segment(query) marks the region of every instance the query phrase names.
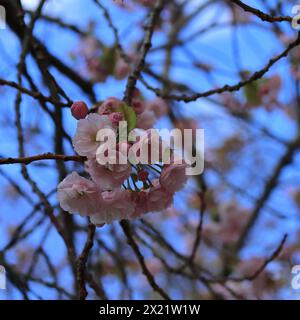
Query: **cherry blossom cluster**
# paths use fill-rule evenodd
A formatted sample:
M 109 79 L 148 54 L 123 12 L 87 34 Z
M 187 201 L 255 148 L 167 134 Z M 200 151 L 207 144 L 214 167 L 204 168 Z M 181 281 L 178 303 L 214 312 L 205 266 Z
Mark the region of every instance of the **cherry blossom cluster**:
M 128 155 L 132 149 L 139 153 L 144 148 L 151 148 L 151 141 L 150 132 L 155 120 L 167 112 L 167 103 L 161 99 L 157 99 L 151 102 L 144 102 L 140 94 L 136 89 L 131 106 L 127 106 L 123 101 L 113 98 L 109 98 L 98 106 L 95 113 L 90 113 L 86 104 L 81 101 L 75 102 L 71 108 L 72 115 L 78 120 L 76 133 L 73 139 L 73 145 L 76 152 L 81 156 L 86 157 L 84 168 L 90 178 L 86 178 L 73 171 L 58 186 L 58 198 L 62 208 L 72 214 L 78 213 L 82 216 L 89 216 L 92 223 L 98 226 L 117 220 L 137 218 L 146 213 L 164 210 L 172 204 L 174 194 L 182 188 L 186 181 L 185 164 L 172 161 L 164 164 L 162 158 L 154 163 L 133 163 L 129 161 Z M 121 140 L 120 121 L 128 123 L 128 132 L 139 131 L 139 137 L 138 141 Z M 110 130 L 115 133 L 118 138 L 115 150 L 107 150 L 107 143 L 103 142 L 102 130 Z M 114 151 L 115 163 L 111 162 L 104 163 L 98 159 L 103 155 L 107 155 L 110 151 Z
M 271 111 L 282 106 L 279 100 L 279 95 L 282 88 L 282 83 L 281 78 L 278 74 L 274 74 L 274 75 L 260 79 L 254 82 L 249 84 L 244 87 L 244 94 L 245 98 L 244 101 L 236 97 L 232 94 L 227 92 L 221 95 L 221 99 L 224 104 L 234 112 L 238 112 L 241 110 L 249 110 L 258 108 L 263 107 L 267 111 Z
M 128 54 L 125 58 L 120 56 L 115 46 L 110 47 L 105 45 L 92 36 L 88 36 L 83 38 L 80 44 L 80 50 L 73 56 L 76 58 L 82 58 L 86 70 L 86 72 L 93 82 L 104 82 L 110 75 L 114 76 L 117 80 L 121 80 L 125 78 L 130 72 L 131 66 L 136 60 L 136 56 L 133 54 Z

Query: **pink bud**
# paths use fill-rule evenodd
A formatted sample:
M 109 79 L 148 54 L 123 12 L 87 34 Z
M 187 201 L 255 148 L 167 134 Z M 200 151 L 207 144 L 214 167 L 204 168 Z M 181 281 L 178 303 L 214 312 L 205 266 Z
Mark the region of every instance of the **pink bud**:
M 133 109 L 135 110 L 136 114 L 140 114 L 144 112 L 145 108 L 145 103 L 141 101 L 137 100 L 133 100 L 132 103 Z
M 147 181 L 149 174 L 147 171 L 143 170 L 141 171 L 139 171 L 138 174 L 138 179 L 143 182 Z
M 72 104 L 71 109 L 72 116 L 78 120 L 80 119 L 84 119 L 88 113 L 88 109 L 89 110 L 85 102 L 81 101 L 77 101 Z
M 259 95 L 262 96 L 268 95 L 268 94 L 270 91 L 270 87 L 269 87 L 265 85 L 266 86 L 262 86 L 259 90 Z
M 134 87 L 133 94 L 133 98 L 136 99 L 140 99 L 141 97 L 141 93 L 139 89 L 135 88 Z
M 122 101 L 116 98 L 112 97 L 110 97 L 101 104 L 98 111 L 100 115 L 108 115 L 112 113 L 117 111 L 123 103 Z
M 122 58 L 117 61 L 114 72 L 117 80 L 121 80 L 125 78 L 130 71 L 130 67 Z
M 110 119 L 113 125 L 117 126 L 121 120 L 122 121 L 124 119 L 123 114 L 120 112 L 113 112 L 115 113 L 111 113 L 109 116 Z

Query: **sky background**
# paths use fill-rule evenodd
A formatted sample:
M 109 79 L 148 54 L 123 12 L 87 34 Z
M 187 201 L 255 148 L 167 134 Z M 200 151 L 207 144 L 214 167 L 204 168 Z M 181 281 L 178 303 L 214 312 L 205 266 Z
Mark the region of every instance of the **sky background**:
M 237 63 L 245 69 L 251 71 L 262 68 L 269 58 L 282 51 L 283 47 L 273 33 L 260 27 L 246 26 L 233 32 L 230 26 L 212 30 L 199 39 L 194 39 L 182 50 L 175 51 L 175 65 L 172 71 L 172 79 L 185 83 L 196 91 L 205 91 L 214 85 L 233 84 L 238 80 Z M 211 101 L 202 99 L 188 104 L 179 103 L 176 107 L 186 116 L 197 119 L 199 128 L 205 128 L 205 148 L 208 155 L 211 149 L 222 144 L 225 139 L 238 132 L 242 135 L 246 133 L 258 140 L 241 154 L 236 169 L 231 172 L 230 178 L 232 183 L 237 186 L 249 185 L 248 192 L 254 196 L 259 195 L 266 177 L 271 174 L 274 166 L 284 150 L 281 144 L 262 137 L 259 131 L 241 121 L 228 116 L 224 109 Z M 300 158 L 299 153 L 295 158 L 292 166 L 287 167 L 280 178 L 281 186 L 272 195 L 267 205 L 283 213 L 284 218 L 274 217 L 274 227 L 257 232 L 255 238 L 251 238 L 250 245 L 241 254 L 246 256 L 266 254 L 281 238 L 283 233 L 288 232 L 291 240 L 296 236 L 299 229 L 299 210 L 288 195 L 288 189 L 299 188 L 300 182 Z M 9 238 L 10 227 L 23 220 L 32 208 L 26 200 L 9 196 L 7 176 L 13 178 L 34 199 L 27 184 L 22 180 L 18 164 L 0 167 L 1 202 L 0 207 L 0 248 L 4 247 Z M 113 44 L 113 37 L 101 13 L 91 1 L 73 0 L 49 0 L 43 11 L 49 15 L 61 17 L 67 22 L 86 28 L 88 21 L 96 21 L 96 35 L 108 44 Z M 32 155 L 53 151 L 52 137 L 53 127 L 50 120 L 38 107 L 37 102 L 23 95 L 22 115 L 23 125 L 32 128 L 32 138 L 26 139 L 26 155 Z M 70 54 L 78 49 L 80 39 L 74 33 L 67 31 L 62 32 L 59 27 L 43 21 L 39 21 L 33 33 L 45 42 L 49 51 L 76 69 L 77 65 L 70 58 Z M 2 114 L 0 120 L 0 157 L 17 156 L 16 132 L 13 127 L 15 90 L 8 88 L 0 88 Z M 145 10 L 140 7 L 127 11 L 114 5 L 110 0 L 102 1 L 109 10 L 119 30 L 123 46 L 127 49 L 142 36 L 142 30 L 135 25 L 144 18 Z M 275 135 L 286 141 L 290 141 L 295 136 L 297 129 L 294 121 L 283 115 L 281 109 L 270 112 L 261 109 L 253 112 L 254 119 Z M 20 52 L 20 44 L 10 30 L 0 30 L 0 77 L 11 80 L 16 80 L 16 66 Z M 183 39 L 214 19 L 224 23 L 230 21 L 229 11 L 222 10 L 217 3 L 196 19 L 181 33 Z M 54 163 L 47 163 L 48 167 L 33 165 L 28 167 L 41 189 L 47 194 L 56 189 L 57 177 L 53 169 Z M 274 66 L 268 75 L 281 74 L 283 78 L 283 87 L 279 96 L 283 102 L 288 102 L 294 94 L 294 88 L 289 74 L 287 60 L 283 60 Z M 122 97 L 126 81 L 117 81 L 110 77 L 107 82 L 96 86 L 98 101 L 111 96 Z M 66 255 L 64 245 L 52 230 L 45 243 L 51 259 L 60 263 Z M 72 100 L 89 100 L 79 89 L 55 70 L 51 70 Z M 219 72 L 209 75 L 200 75 L 190 63 L 192 57 L 204 62 L 212 64 Z M 186 199 L 196 185 L 190 180 L 185 189 L 176 196 L 174 207 L 178 209 L 186 210 Z M 161 221 L 169 240 L 177 246 L 179 250 L 185 250 L 185 246 L 176 240 L 176 232 L 171 221 Z M 109 294 L 111 298 L 117 297 L 120 287 L 116 278 L 108 276 L 104 278 L 109 286 Z M 73 136 L 76 124 L 69 111 L 64 109 L 65 129 Z M 247 198 L 229 191 L 221 195 L 225 199 L 237 198 L 247 207 L 253 206 L 253 202 Z M 40 231 L 33 233 L 25 242 L 28 248 L 24 244 L 17 249 L 25 252 L 40 239 Z M 161 70 L 162 55 L 158 52 L 150 56 L 149 61 L 155 70 Z M 67 289 L 70 285 L 70 271 L 63 268 L 60 274 L 61 282 Z M 6 291 L 0 290 L 0 299 L 22 297 L 12 289 Z M 288 289 L 282 292 L 282 297 L 296 299 L 300 297 L 299 293 Z M 265 220 L 274 214 L 265 208 L 257 227 L 262 228 Z M 36 290 L 41 292 L 44 297 L 53 298 L 53 291 L 36 286 Z M 40 77 L 30 56 L 26 61 L 32 74 Z M 165 37 L 160 31 L 155 37 L 154 47 L 164 43 Z M 34 9 L 39 1 L 22 0 L 24 7 Z M 157 124 L 158 128 L 171 127 L 168 119 L 162 119 Z M 12 264 L 16 263 L 16 253 L 13 249 L 7 257 Z M 110 234 L 104 228 L 99 231 L 103 237 L 109 241 Z M 208 173 L 207 177 L 212 184 L 218 181 L 214 174 Z M 188 10 L 193 10 L 201 1 L 193 0 Z M 155 97 L 139 84 L 148 99 Z M 261 1 L 244 1 L 261 8 Z M 130 281 L 137 286 L 142 284 L 133 276 Z M 85 236 L 83 234 L 76 239 L 80 246 Z M 262 181 L 252 186 L 249 180 L 252 175 L 254 181 Z M 66 154 L 74 154 L 72 149 L 69 145 L 66 149 Z M 35 135 L 35 130 L 40 130 L 45 133 L 40 136 Z M 39 215 L 29 223 L 32 225 L 40 219 Z M 44 222 L 41 230 L 48 228 L 50 223 Z M 286 6 L 286 14 L 290 14 L 291 4 Z M 71 170 L 76 165 L 67 162 L 67 167 Z M 288 31 L 291 37 L 297 33 L 292 29 Z M 197 213 L 189 208 L 191 217 Z M 55 191 L 50 197 L 55 203 Z M 173 292 L 173 297 L 181 298 L 177 293 Z M 238 45 L 232 45 L 233 39 L 237 40 Z M 133 298 L 142 298 L 138 294 Z

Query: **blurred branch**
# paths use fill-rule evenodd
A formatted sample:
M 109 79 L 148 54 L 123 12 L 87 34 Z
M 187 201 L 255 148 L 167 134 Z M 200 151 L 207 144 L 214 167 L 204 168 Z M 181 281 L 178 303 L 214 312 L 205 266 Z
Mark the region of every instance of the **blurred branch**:
M 170 298 L 168 294 L 157 284 L 153 276 L 149 270 L 145 262 L 144 256 L 142 254 L 136 242 L 133 237 L 129 222 L 128 224 L 128 221 L 122 220 L 120 224 L 127 238 L 128 244 L 130 245 L 134 252 L 136 256 L 137 257 L 143 272 L 147 279 L 150 285 L 153 289 L 156 292 L 163 298 L 166 300 L 170 300 Z
M 270 69 L 270 68 L 280 60 L 288 55 L 289 52 L 300 44 L 300 33 L 298 33 L 296 40 L 290 43 L 284 51 L 280 54 L 270 59 L 266 66 L 262 70 L 256 71 L 246 80 L 241 81 L 234 85 L 225 85 L 225 86 L 200 93 L 196 93 L 190 96 L 185 94 L 181 95 L 169 94 L 171 95 L 166 95 L 159 89 L 153 87 L 148 84 L 146 85 L 148 89 L 153 91 L 159 96 L 166 99 L 171 100 L 187 102 L 197 101 L 200 98 L 207 97 L 216 94 L 220 94 L 226 92 L 232 92 L 240 90 L 243 87 L 253 82 L 262 78 Z
M 136 84 L 139 77 L 145 65 L 145 60 L 148 53 L 151 48 L 152 44 L 151 42 L 155 26 L 161 12 L 165 3 L 165 0 L 156 0 L 155 6 L 150 15 L 149 22 L 145 28 L 146 32 L 141 50 L 141 53 L 138 61 L 132 73 L 129 75 L 127 83 L 124 97 L 124 101 L 129 105 L 131 104 L 132 95 Z
M 271 23 L 278 22 L 291 22 L 292 20 L 292 18 L 288 16 L 272 16 L 261 11 L 246 4 L 239 0 L 228 0 L 230 1 L 238 6 L 244 10 L 244 11 L 249 12 L 253 14 L 259 18 L 263 21 L 266 21 Z
M 45 102 L 49 102 L 55 105 L 58 105 L 62 107 L 70 107 L 71 105 L 71 103 L 70 102 L 66 103 L 60 102 L 56 100 L 51 97 L 47 97 L 42 94 L 39 92 L 32 91 L 20 85 L 13 81 L 3 80 L 5 79 L 0 79 L 0 85 L 4 85 L 12 87 L 23 93 L 32 97 L 35 99 Z
M 94 237 L 96 228 L 94 224 L 89 224 L 88 229 L 88 236 L 82 252 L 77 261 L 77 280 L 79 288 L 79 299 L 84 301 L 88 293 L 86 289 L 85 283 L 85 279 L 86 265 L 88 258 L 90 252 L 93 246 L 94 241 Z
M 300 136 L 299 136 L 289 144 L 287 150 L 279 161 L 274 169 L 273 173 L 267 182 L 261 196 L 257 201 L 249 220 L 246 225 L 236 245 L 236 250 L 239 251 L 242 249 L 252 228 L 257 220 L 262 209 L 276 187 L 278 183 L 279 178 L 284 168 L 292 162 L 295 154 L 300 146 Z
M 35 161 L 48 160 L 55 160 L 68 161 L 83 162 L 86 160 L 85 157 L 77 156 L 69 156 L 56 154 L 50 153 L 47 153 L 43 154 L 27 157 L 11 158 L 12 157 L 6 158 L 0 158 L 0 165 L 9 164 L 14 164 L 18 163 L 25 164 L 29 164 Z

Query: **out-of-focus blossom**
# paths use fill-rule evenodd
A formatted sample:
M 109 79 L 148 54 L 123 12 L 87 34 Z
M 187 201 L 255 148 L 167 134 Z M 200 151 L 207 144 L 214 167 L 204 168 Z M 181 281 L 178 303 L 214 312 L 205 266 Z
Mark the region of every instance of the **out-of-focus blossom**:
M 115 78 L 118 80 L 121 80 L 125 78 L 129 73 L 131 68 L 130 69 L 130 65 L 124 60 L 125 59 L 119 58 L 116 63 L 114 71 Z
M 273 106 L 274 106 L 278 105 L 277 100 L 278 102 L 278 95 L 280 91 L 281 87 L 281 79 L 279 75 L 275 75 L 271 77 L 268 80 L 260 86 L 259 90 L 259 94 L 262 100 L 262 105 L 268 110 L 272 110 Z
M 99 42 L 95 37 L 89 36 L 84 38 L 83 38 L 80 45 L 80 49 L 79 50 L 81 55 L 88 59 L 98 56 L 101 52 L 101 46 Z
M 147 130 L 153 128 L 153 126 L 156 120 L 154 112 L 146 109 L 145 111 L 137 116 L 137 127 L 142 129 Z
M 226 108 L 228 108 L 233 111 L 240 112 L 242 112 L 244 108 L 244 106 L 239 99 L 236 98 L 233 93 L 230 93 L 226 92 L 228 93 L 223 93 L 220 97 L 222 102 Z
M 132 107 L 133 107 L 135 111 L 138 115 L 143 113 L 145 110 L 146 106 L 144 102 L 140 100 L 134 99 L 133 99 L 132 103 Z
M 113 97 L 110 97 L 103 102 L 98 109 L 98 113 L 101 115 L 107 115 L 111 114 L 115 112 L 118 112 L 121 106 L 124 102 L 120 100 Z
M 146 107 L 148 110 L 152 110 L 157 118 L 159 118 L 167 113 L 169 109 L 169 107 L 166 101 L 161 98 L 157 98 L 153 100 L 146 103 Z
M 269 271 L 267 267 L 265 267 L 256 278 L 252 281 L 250 290 L 248 290 L 248 294 L 252 292 L 256 299 L 268 299 L 272 291 L 276 286 L 276 285 L 281 279 L 280 273 L 274 274 L 273 272 Z M 265 262 L 264 258 L 258 257 L 253 257 L 246 260 L 242 260 L 237 267 L 236 274 L 241 278 L 253 275 Z
M 98 57 L 94 57 L 86 60 L 87 65 L 91 78 L 92 81 L 95 82 L 104 82 L 107 78 L 107 70 L 101 62 L 99 58 Z
M 248 211 L 244 208 L 239 207 L 235 202 L 231 202 L 220 205 L 217 211 L 217 217 L 213 218 L 217 221 L 212 221 L 208 223 L 204 226 L 203 231 L 204 238 L 211 242 L 215 241 L 219 243 L 235 243 L 238 239 L 240 235 L 241 231 L 246 224 L 248 220 Z

